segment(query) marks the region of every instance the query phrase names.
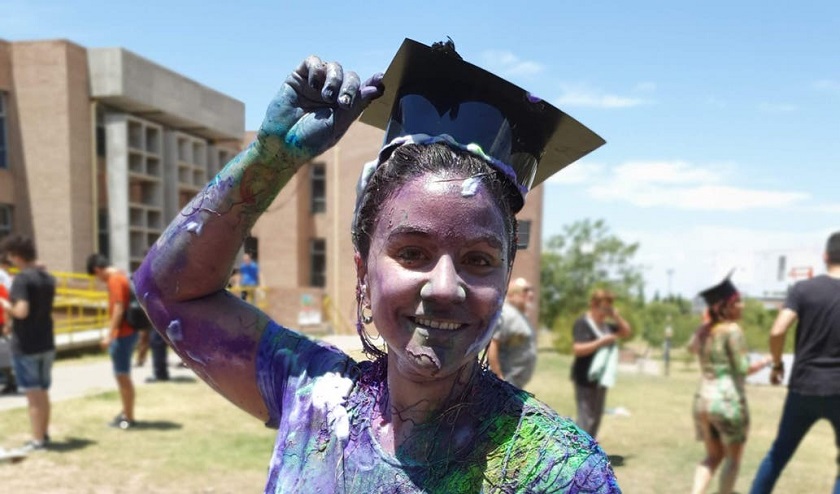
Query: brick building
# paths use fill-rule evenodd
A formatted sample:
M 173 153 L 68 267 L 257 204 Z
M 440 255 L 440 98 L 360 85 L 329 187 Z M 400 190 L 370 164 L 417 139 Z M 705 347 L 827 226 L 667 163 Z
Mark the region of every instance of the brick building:
M 10 42 L 0 41 L 0 236 L 13 232 L 33 236 L 39 248 L 39 258 L 53 271 L 84 271 L 87 254 L 97 251 L 104 253 L 120 268 L 132 271 L 175 214 L 254 134 L 244 132 L 244 104 L 121 48 L 86 48 L 65 40 Z M 345 333 L 355 331 L 355 272 L 349 228 L 355 197 L 355 183 L 364 163 L 381 147 L 383 131 L 356 122 L 337 147 L 302 168 L 258 222 L 245 246 L 256 253 L 267 294 L 265 310 L 282 324 L 307 330 Z M 542 187 L 531 192 L 520 217 L 521 237 L 530 237 L 529 246 L 518 254 L 514 273 L 538 284 L 542 211 Z M 536 324 L 537 305 L 530 319 Z

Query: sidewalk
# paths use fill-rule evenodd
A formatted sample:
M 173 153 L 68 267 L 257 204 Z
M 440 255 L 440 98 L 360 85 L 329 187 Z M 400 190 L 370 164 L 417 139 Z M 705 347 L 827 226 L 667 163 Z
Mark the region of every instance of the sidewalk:
M 113 374 L 110 359 L 106 356 L 89 363 L 80 363 L 69 361 L 56 360 L 52 373 L 53 382 L 50 391 L 50 401 L 55 402 L 110 391 L 116 391 L 117 387 Z M 357 335 L 334 335 L 325 337 L 324 340 L 346 351 L 352 351 L 361 350 L 361 344 Z M 170 367 L 170 377 L 174 379 L 185 378 L 194 378 L 194 374 L 190 369 L 179 366 L 180 358 L 170 349 L 168 356 Z M 15 395 L 0 395 L 0 412 L 17 408 L 25 408 L 27 404 L 25 396 L 20 393 Z M 144 367 L 132 367 L 132 377 L 135 387 L 141 387 L 147 385 L 145 379 L 153 375 L 150 354 Z

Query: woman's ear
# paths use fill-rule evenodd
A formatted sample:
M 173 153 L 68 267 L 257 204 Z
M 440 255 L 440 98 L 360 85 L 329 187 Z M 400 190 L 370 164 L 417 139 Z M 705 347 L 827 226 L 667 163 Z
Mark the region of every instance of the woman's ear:
M 366 297 L 369 295 L 367 286 L 367 282 L 366 278 L 367 274 L 367 269 L 366 264 L 362 258 L 359 252 L 354 252 L 354 261 L 356 269 L 357 277 L 357 286 L 363 288 L 365 292 L 363 295 Z

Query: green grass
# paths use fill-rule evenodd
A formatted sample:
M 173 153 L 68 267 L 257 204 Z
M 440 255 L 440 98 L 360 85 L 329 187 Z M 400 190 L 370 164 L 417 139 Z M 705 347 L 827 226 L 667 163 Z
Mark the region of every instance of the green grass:
M 606 409 L 622 407 L 630 411 L 631 416 L 605 414 L 599 433 L 599 439 L 607 455 L 623 457 L 623 464 L 613 467 L 625 493 L 681 493 L 690 491 L 695 466 L 705 454 L 702 442 L 695 440 L 691 410 L 693 395 L 699 375 L 696 366 L 673 361 L 669 377 L 621 373 L 616 386 L 608 392 Z M 834 435 L 828 422 L 822 421 L 814 426 L 802 443 L 777 484 L 775 492 L 815 493 L 830 492 L 836 474 Z M 786 389 L 768 386 L 748 386 L 747 393 L 751 416 L 751 428 L 736 488 L 737 492 L 747 493 L 754 475 L 775 436 Z M 562 414 L 574 417 L 575 408 L 573 389 L 569 377 L 571 357 L 544 350 L 540 353 L 537 376 L 526 388 Z M 708 491 L 716 492 L 717 478 Z
M 145 425 L 138 430 L 121 431 L 104 426 L 119 407 L 116 392 L 54 403 L 52 433 L 56 446 L 53 450 L 34 454 L 19 464 L 0 464 L 1 492 L 92 493 L 233 493 L 262 491 L 274 437 L 273 432 L 223 399 L 201 382 L 172 382 L 138 388 L 137 415 Z M 608 393 L 607 408 L 625 407 L 632 416 L 605 415 L 600 433 L 602 445 L 609 455 L 623 457 L 623 464 L 614 467 L 624 493 L 688 493 L 696 463 L 704 456 L 702 443 L 695 441 L 690 411 L 698 374 L 694 366 L 675 361 L 670 377 L 620 373 L 617 386 Z M 828 422 L 821 422 L 811 430 L 784 473 L 775 492 L 829 492 L 836 472 L 834 438 Z M 753 385 L 747 389 L 752 416 L 752 428 L 737 486 L 738 492 L 747 492 L 756 468 L 775 435 L 785 389 Z M 544 349 L 540 352 L 537 372 L 528 389 L 564 415 L 574 416 L 573 390 L 568 376 L 572 358 Z M 28 438 L 28 419 L 23 409 L 0 412 L 0 444 L 8 448 L 19 444 Z M 76 365 L 74 359 L 57 363 L 54 372 L 60 372 L 63 365 Z

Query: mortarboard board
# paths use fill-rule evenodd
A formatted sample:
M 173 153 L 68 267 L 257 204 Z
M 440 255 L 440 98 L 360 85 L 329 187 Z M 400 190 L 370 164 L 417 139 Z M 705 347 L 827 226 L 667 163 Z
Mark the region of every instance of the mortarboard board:
M 727 300 L 739 293 L 737 289 L 731 281 L 731 277 L 736 269 L 732 269 L 722 281 L 716 285 L 700 292 L 700 296 L 704 299 L 707 305 L 711 306 L 718 302 Z
M 385 144 L 398 137 L 416 134 L 439 135 L 446 134 L 462 145 L 478 144 L 484 153 L 510 167 L 523 194 L 555 173 L 605 143 L 602 138 L 574 119 L 550 104 L 531 95 L 523 89 L 489 72 L 463 60 L 455 53 L 427 46 L 406 38 L 385 73 L 383 81 L 385 91 L 382 97 L 373 101 L 361 116 L 361 121 L 386 130 Z M 517 212 L 522 205 L 514 207 Z

